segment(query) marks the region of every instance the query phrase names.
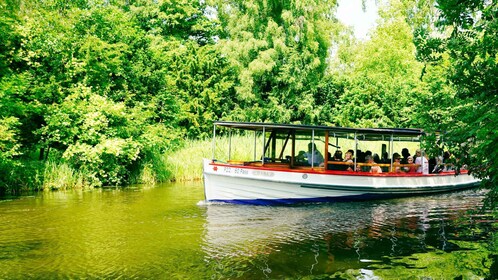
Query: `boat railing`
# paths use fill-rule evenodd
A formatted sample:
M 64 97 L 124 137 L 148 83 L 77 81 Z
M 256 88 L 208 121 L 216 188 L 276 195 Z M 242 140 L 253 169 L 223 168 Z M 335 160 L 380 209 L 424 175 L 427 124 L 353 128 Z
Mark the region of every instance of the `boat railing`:
M 276 168 L 289 168 L 291 167 L 289 162 L 267 162 L 263 163 L 260 161 L 249 161 L 233 160 L 229 160 L 227 163 L 231 165 L 251 166 L 260 167 L 265 166 L 263 167 Z M 342 166 L 346 170 L 348 166 L 354 169 L 354 162 L 332 161 L 327 161 L 328 168 L 335 166 Z M 392 164 L 386 163 L 356 163 L 357 169 L 361 169 L 363 167 L 368 167 L 377 166 L 381 167 L 390 168 Z M 392 167 L 414 167 L 418 168 L 421 164 L 400 164 Z M 309 168 L 312 166 L 302 165 L 297 165 L 292 168 Z M 319 168 L 317 165 L 315 168 Z
M 263 163 L 260 161 L 233 161 L 229 161 L 230 164 L 233 164 L 247 166 L 259 167 L 278 168 L 290 168 L 290 163 L 288 162 L 267 162 Z
M 235 165 L 245 165 L 246 162 L 245 161 L 235 160 L 228 160 L 228 164 Z
M 354 162 L 332 161 L 327 161 L 327 167 L 322 165 L 313 167 L 303 163 L 299 163 L 291 166 L 291 162 L 281 161 L 276 161 L 268 162 L 254 161 L 228 160 L 227 162 L 215 160 L 216 163 L 240 166 L 257 167 L 261 167 L 275 169 L 290 169 L 307 170 L 311 169 L 318 170 L 358 172 L 369 172 L 369 167 L 376 166 L 383 168 L 383 172 L 390 173 L 403 173 L 407 172 L 406 168 L 413 170 L 418 168 L 421 164 L 402 164 L 394 165 L 391 169 L 391 164 L 387 163 L 364 163 L 360 162 L 356 163 L 356 168 Z M 456 171 L 450 170 L 446 170 L 435 173 L 453 173 Z M 418 173 L 411 171 L 407 173 Z M 398 172 L 393 170 L 398 169 Z
M 354 163 L 352 162 L 331 161 L 327 161 L 328 168 L 332 170 L 337 169 L 333 167 L 335 166 L 339 166 L 338 170 L 342 170 L 341 169 L 345 170 L 349 167 L 351 167 L 354 171 Z M 357 171 L 361 171 L 362 166 L 363 167 L 367 167 L 378 166 L 382 168 L 387 168 L 387 171 L 391 169 L 391 164 L 387 163 L 356 163 L 357 169 Z M 421 165 L 419 164 L 400 164 L 396 165 L 392 166 L 394 168 L 413 167 L 417 168 Z

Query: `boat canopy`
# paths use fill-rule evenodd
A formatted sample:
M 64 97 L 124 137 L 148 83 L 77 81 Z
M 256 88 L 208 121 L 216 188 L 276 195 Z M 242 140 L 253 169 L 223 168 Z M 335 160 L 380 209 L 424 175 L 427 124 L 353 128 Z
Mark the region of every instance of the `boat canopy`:
M 331 137 L 342 138 L 349 138 L 354 134 L 358 140 L 366 140 L 373 141 L 377 140 L 381 141 L 385 141 L 392 137 L 398 140 L 409 141 L 420 141 L 420 137 L 426 133 L 421 129 L 395 128 L 352 128 L 342 127 L 322 126 L 295 124 L 258 123 L 248 122 L 240 122 L 218 121 L 213 124 L 216 126 L 237 129 L 254 131 L 277 132 L 292 131 L 298 135 L 303 134 L 308 134 L 312 131 L 316 133 L 324 132 L 328 132 Z

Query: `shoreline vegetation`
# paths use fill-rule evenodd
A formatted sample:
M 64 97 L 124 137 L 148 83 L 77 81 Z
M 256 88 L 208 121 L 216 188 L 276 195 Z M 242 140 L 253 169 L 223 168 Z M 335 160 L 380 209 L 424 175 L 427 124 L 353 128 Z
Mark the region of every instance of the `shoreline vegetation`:
M 132 171 L 132 176 L 126 181 L 130 182 L 122 185 L 107 185 L 101 186 L 93 185 L 89 179 L 92 175 L 72 167 L 62 159 L 50 158 L 44 161 L 31 159 L 22 161 L 12 166 L 9 185 L 0 189 L 0 195 L 14 195 L 37 191 L 44 191 L 87 190 L 110 187 L 126 188 L 128 186 L 137 184 L 147 186 L 152 186 L 158 183 L 167 182 L 185 182 L 202 180 L 202 158 L 213 158 L 213 140 L 209 138 L 202 140 L 190 139 L 185 140 L 180 147 L 170 152 L 158 152 L 149 156 L 150 160 L 138 165 L 137 170 Z M 231 135 L 231 158 L 239 160 L 254 160 L 254 135 Z M 228 159 L 228 153 L 230 142 L 229 136 L 219 136 L 216 140 L 216 145 L 214 153 L 214 158 L 222 160 Z M 359 147 L 365 150 L 377 151 L 378 147 L 368 145 Z M 351 143 L 342 143 L 343 149 L 348 150 Z M 256 143 L 257 155 L 260 147 L 260 143 Z M 307 148 L 303 146 L 297 148 L 301 151 Z M 409 146 L 410 150 L 417 148 Z
M 136 184 L 151 185 L 162 182 L 187 181 L 196 181 L 202 179 L 202 158 L 212 158 L 212 139 L 194 140 L 187 139 L 181 147 L 169 153 L 160 153 L 150 156 L 152 160 L 140 165 L 139 170 L 135 170 L 129 184 L 116 187 L 125 187 Z M 87 179 L 92 175 L 73 168 L 67 162 L 50 158 L 44 161 L 36 160 L 24 160 L 13 165 L 10 174 L 11 179 L 8 186 L 4 186 L 3 191 L 0 187 L 0 194 L 20 194 L 35 191 L 50 191 L 78 189 L 90 190 L 99 187 L 91 185 L 91 181 Z M 249 136 L 232 136 L 232 142 L 240 144 L 232 150 L 232 155 L 236 158 L 251 158 L 252 150 L 246 150 L 241 147 L 252 146 L 254 139 Z M 216 154 L 220 154 L 228 150 L 229 140 L 226 136 L 217 139 Z

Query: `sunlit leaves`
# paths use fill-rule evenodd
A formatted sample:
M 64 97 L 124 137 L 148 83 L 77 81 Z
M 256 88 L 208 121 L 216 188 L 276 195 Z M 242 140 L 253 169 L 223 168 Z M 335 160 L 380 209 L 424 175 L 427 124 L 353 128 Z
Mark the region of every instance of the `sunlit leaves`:
M 239 120 L 288 122 L 295 121 L 302 121 L 310 124 L 316 120 L 311 113 L 299 103 L 304 101 L 323 76 L 326 65 L 325 61 L 330 43 L 330 31 L 332 22 L 326 21 L 325 17 L 330 14 L 333 9 L 333 3 L 306 3 L 298 1 L 271 1 L 263 0 L 249 3 L 241 1 L 219 2 L 217 7 L 220 19 L 227 34 L 220 42 L 223 52 L 227 54 L 233 65 L 237 66 L 238 82 L 235 88 L 240 105 L 251 110 L 241 110 L 242 116 L 236 114 Z M 313 99 L 308 99 L 313 107 Z
M 454 114 L 454 122 L 445 124 L 443 128 L 447 131 L 446 140 L 448 146 L 458 160 L 458 166 L 466 164 L 474 175 L 484 179 L 487 184 L 494 188 L 490 193 L 490 206 L 496 207 L 498 199 L 496 188 L 496 180 L 498 172 L 496 161 L 488 160 L 496 157 L 498 139 L 496 133 L 496 120 L 498 116 L 497 106 L 498 102 L 497 95 L 498 85 L 497 78 L 498 70 L 496 56 L 498 49 L 498 40 L 496 36 L 498 5 L 495 1 L 481 1 L 469 0 L 465 1 L 439 0 L 437 6 L 440 12 L 440 17 L 438 23 L 441 28 L 448 28 L 452 31 L 450 35 L 442 39 L 439 45 L 425 45 L 431 52 L 447 54 L 448 60 L 451 64 L 447 69 L 447 76 L 456 90 L 456 105 L 451 110 Z M 445 49 L 437 48 L 443 44 Z
M 9 117 L 7 118 L 1 118 L 0 121 L 0 161 L 10 159 L 15 156 L 20 154 L 20 150 L 19 152 L 20 145 L 17 141 L 18 127 L 19 123 L 16 117 Z
M 371 39 L 363 42 L 357 42 L 353 45 L 341 45 L 342 49 L 338 50 L 339 59 L 331 68 L 331 74 L 336 76 L 345 83 L 344 90 L 333 102 L 333 110 L 332 123 L 343 126 L 365 127 L 408 127 L 412 125 L 418 108 L 416 102 L 423 93 L 419 80 L 422 66 L 415 58 L 415 48 L 411 29 L 406 21 L 406 17 L 399 1 L 391 1 L 389 5 L 380 8 L 381 18 L 376 29 L 370 35 Z

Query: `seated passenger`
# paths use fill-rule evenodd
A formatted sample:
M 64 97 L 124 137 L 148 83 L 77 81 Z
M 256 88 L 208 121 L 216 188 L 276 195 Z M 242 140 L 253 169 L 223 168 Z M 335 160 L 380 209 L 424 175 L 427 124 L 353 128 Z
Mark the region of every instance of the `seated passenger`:
M 333 156 L 332 161 L 343 161 L 342 155 L 342 151 L 338 150 L 334 153 L 334 158 Z
M 382 169 L 377 165 L 371 165 L 369 170 L 370 173 L 382 173 Z M 370 164 L 374 164 L 376 163 L 373 158 L 372 156 L 368 155 L 364 158 L 366 158 L 366 163 Z
M 443 171 L 444 169 L 443 158 L 442 156 L 438 156 L 434 158 L 435 162 L 434 166 L 429 169 L 431 169 L 431 173 L 439 173 Z
M 354 155 L 354 150 L 353 149 L 349 149 L 347 152 L 351 153 L 351 156 L 353 159 Z
M 373 157 L 374 162 L 379 163 L 381 162 L 381 160 L 380 156 L 376 153 L 375 154 L 374 152 Z
M 402 170 L 403 170 L 408 173 L 416 173 L 417 169 L 417 167 L 413 162 L 413 158 L 412 156 L 408 156 L 407 159 L 407 164 L 410 164 L 410 166 L 403 167 Z
M 400 168 L 401 163 L 401 157 L 398 153 L 394 153 L 393 156 L 393 163 L 391 172 L 399 173 L 404 171 Z
M 308 145 L 308 150 L 305 154 L 305 158 L 307 159 L 308 164 L 315 166 L 322 166 L 324 162 L 324 158 L 322 154 L 316 149 L 316 145 L 315 144 L 310 142 Z
M 353 171 L 353 169 L 352 167 L 354 162 L 352 158 L 353 155 L 351 151 L 349 149 L 349 151 L 345 153 L 345 156 L 343 161 L 347 163 L 350 163 L 350 165 L 345 166 L 347 167 L 346 170 L 349 171 Z
M 412 154 L 410 154 L 408 149 L 407 148 L 403 148 L 401 153 L 403 158 L 401 160 L 401 164 L 408 164 L 408 157 Z M 412 159 L 413 161 L 413 158 Z
M 343 171 L 346 170 L 347 167 L 345 165 L 339 164 L 330 163 L 329 168 L 327 169 L 334 170 L 339 170 Z M 342 162 L 343 161 L 342 156 L 342 151 L 338 150 L 334 153 L 334 155 L 331 159 L 331 161 L 340 162 Z
M 422 152 L 424 151 L 417 150 L 416 155 L 417 153 L 417 156 L 414 163 L 419 165 L 417 169 L 417 171 L 418 173 L 429 174 L 429 162 L 427 156 Z
M 304 151 L 299 151 L 298 155 L 296 157 L 296 162 L 300 164 L 302 164 L 307 163 L 306 156 L 305 158 L 306 152 Z

